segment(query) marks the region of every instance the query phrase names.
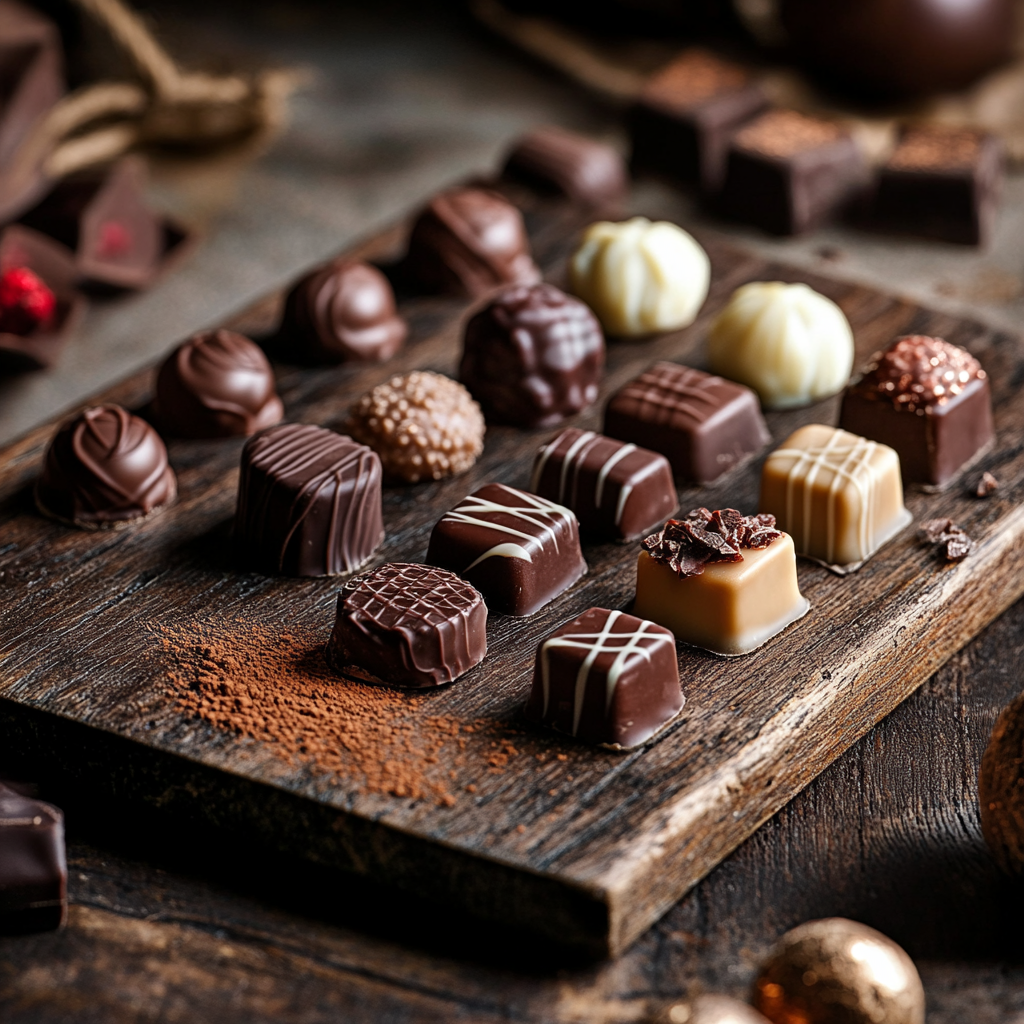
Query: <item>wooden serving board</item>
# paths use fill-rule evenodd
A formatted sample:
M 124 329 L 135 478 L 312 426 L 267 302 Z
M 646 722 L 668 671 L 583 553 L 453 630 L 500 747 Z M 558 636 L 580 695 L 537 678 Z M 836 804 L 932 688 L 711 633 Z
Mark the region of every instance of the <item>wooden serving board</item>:
M 625 608 L 633 597 L 637 545 L 587 547 L 588 576 L 531 619 L 491 616 L 488 660 L 453 686 L 425 696 L 372 690 L 377 702 L 355 701 L 324 669 L 321 650 L 332 624 L 339 581 L 268 578 L 235 569 L 229 539 L 241 442 L 174 442 L 169 446 L 181 489 L 176 506 L 130 530 L 94 533 L 66 529 L 37 515 L 30 492 L 54 424 L 42 427 L 0 453 L 0 743 L 95 794 L 142 801 L 167 813 L 241 830 L 256 840 L 599 955 L 619 953 L 715 865 L 1024 591 L 1024 409 L 1016 394 L 1024 379 L 1024 354 L 1017 339 L 860 287 L 772 265 L 705 236 L 714 271 L 711 296 L 693 328 L 642 342 L 611 342 L 600 403 L 573 422 L 597 429 L 606 396 L 658 358 L 702 365 L 705 328 L 736 286 L 757 279 L 802 280 L 840 302 L 855 329 L 859 362 L 903 332 L 939 334 L 974 351 L 992 376 L 998 443 L 966 479 L 942 495 L 908 494 L 915 520 L 949 515 L 978 541 L 977 551 L 959 566 L 945 566 L 906 529 L 854 575 L 842 579 L 807 561 L 799 564 L 800 586 L 813 605 L 807 618 L 748 657 L 726 660 L 682 647 L 678 653 L 687 706 L 679 719 L 648 748 L 619 755 L 530 727 L 521 716 L 538 640 L 591 605 Z M 353 398 L 395 372 L 422 367 L 455 374 L 465 302 L 406 296 L 401 304 L 413 327 L 409 346 L 387 365 L 310 369 L 279 366 L 279 385 L 290 419 L 337 426 Z M 387 539 L 378 560 L 419 560 L 439 515 L 487 481 L 526 486 L 535 451 L 552 431 L 489 430 L 485 453 L 471 472 L 451 481 L 385 490 Z M 247 736 L 198 716 L 187 706 L 211 659 L 228 675 L 264 668 L 286 701 L 303 692 L 313 703 L 309 729 L 333 751 L 326 759 L 298 739 L 246 726 Z M 538 260 L 555 282 L 587 217 L 560 204 L 510 192 L 525 211 Z M 764 454 L 709 487 L 681 492 L 680 505 L 755 509 Z M 836 422 L 837 398 L 810 408 L 767 416 L 775 444 L 804 422 Z M 138 409 L 145 405 L 153 378 L 147 371 L 100 396 Z M 277 295 L 240 316 L 232 326 L 258 334 L 272 325 L 281 301 Z M 405 230 L 397 228 L 355 250 L 358 255 L 386 262 L 400 250 Z M 344 708 L 351 731 L 333 732 L 315 715 L 326 703 Z M 993 471 L 1002 487 L 984 502 L 967 489 L 984 468 Z M 237 679 L 229 679 L 225 699 L 245 718 Z

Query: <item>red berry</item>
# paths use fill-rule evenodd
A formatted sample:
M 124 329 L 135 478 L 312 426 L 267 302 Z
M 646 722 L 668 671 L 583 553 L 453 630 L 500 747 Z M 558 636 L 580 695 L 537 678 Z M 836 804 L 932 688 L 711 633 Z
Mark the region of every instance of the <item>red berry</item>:
M 27 334 L 51 318 L 56 308 L 56 299 L 53 292 L 35 273 L 24 267 L 13 267 L 0 274 L 0 330 L 8 333 Z

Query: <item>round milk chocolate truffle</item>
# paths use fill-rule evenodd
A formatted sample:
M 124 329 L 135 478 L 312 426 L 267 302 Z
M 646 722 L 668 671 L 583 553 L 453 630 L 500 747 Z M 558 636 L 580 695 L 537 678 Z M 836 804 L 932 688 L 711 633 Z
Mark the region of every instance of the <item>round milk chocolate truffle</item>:
M 61 426 L 47 450 L 43 471 L 35 486 L 36 503 L 40 510 L 51 517 L 85 529 L 99 529 L 123 526 L 143 518 L 169 504 L 176 497 L 176 478 L 169 464 L 165 444 L 149 424 L 116 405 L 105 405 L 87 409 Z
M 442 375 L 427 371 L 414 371 L 391 379 L 368 392 L 350 410 L 345 430 L 351 437 L 373 449 L 380 457 L 386 478 L 411 483 L 456 475 L 470 468 L 483 449 L 484 421 L 480 408 L 462 385 Z
M 302 361 L 323 362 L 361 361 L 383 361 L 394 355 L 401 347 L 408 333 L 408 327 L 404 319 L 397 314 L 393 289 L 384 274 L 366 262 L 340 259 L 310 273 L 295 285 L 288 296 L 285 313 L 286 331 L 290 331 L 293 354 Z
M 430 290 L 475 298 L 481 297 L 506 284 L 536 282 L 541 274 L 532 259 L 525 227 L 519 210 L 495 193 L 480 189 L 460 189 L 437 195 L 419 216 L 412 230 L 406 264 L 408 272 L 424 287 Z
M 467 323 L 459 378 L 479 402 L 488 421 L 531 427 L 551 427 L 595 402 L 605 359 L 605 346 L 600 324 L 586 305 L 549 284 L 513 286 L 502 291 Z
M 174 436 L 188 438 L 213 438 L 249 435 L 280 422 L 285 409 L 277 393 L 272 369 L 262 350 L 251 340 L 235 332 L 221 329 L 197 334 L 174 350 L 161 367 L 157 379 L 153 410 L 162 430 Z

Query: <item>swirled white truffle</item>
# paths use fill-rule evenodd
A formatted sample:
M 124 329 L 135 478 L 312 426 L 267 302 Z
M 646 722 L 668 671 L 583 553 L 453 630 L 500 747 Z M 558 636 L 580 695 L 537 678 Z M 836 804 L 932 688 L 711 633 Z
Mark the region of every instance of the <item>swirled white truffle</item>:
M 834 394 L 846 385 L 853 365 L 854 347 L 852 330 L 843 312 L 834 302 L 805 285 L 776 282 L 756 282 L 739 287 L 711 327 L 708 338 L 708 360 L 712 372 L 754 388 L 766 409 L 786 409 L 807 405 Z
M 694 321 L 707 296 L 710 280 L 710 261 L 701 246 L 686 232 L 674 224 L 637 217 L 621 223 L 598 222 L 588 228 L 569 265 L 570 289 L 595 312 L 608 334 L 633 337 L 685 328 Z

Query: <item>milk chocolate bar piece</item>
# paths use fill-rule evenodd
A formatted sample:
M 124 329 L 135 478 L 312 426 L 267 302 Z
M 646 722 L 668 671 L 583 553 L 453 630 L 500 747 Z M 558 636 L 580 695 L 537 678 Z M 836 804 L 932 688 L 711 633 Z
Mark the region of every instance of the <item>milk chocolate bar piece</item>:
M 866 170 L 859 148 L 850 134 L 838 124 L 806 116 L 795 111 L 776 109 L 763 114 L 734 135 L 730 144 L 720 205 L 725 215 L 778 235 L 797 235 L 816 227 L 838 210 L 865 182 Z
M 426 562 L 455 572 L 481 590 L 491 612 L 522 616 L 531 615 L 555 598 L 584 575 L 587 567 L 581 552 L 577 519 L 569 509 L 540 497 L 502 484 L 489 484 L 469 496 L 438 522 L 431 535 Z
M 735 130 L 766 107 L 769 102 L 760 85 L 740 66 L 696 48 L 686 51 L 655 75 L 646 85 L 638 101 L 629 111 L 628 120 L 633 146 L 631 162 L 634 170 L 662 173 L 685 183 L 698 185 L 708 192 L 716 192 L 722 183 L 729 138 Z
M 677 502 L 671 467 L 666 458 L 660 454 L 589 431 L 570 427 L 540 449 L 534 464 L 531 487 L 534 493 L 570 508 L 577 517 L 583 536 L 598 540 L 629 540 L 639 537 L 662 522 L 676 510 Z
M 605 412 L 604 431 L 606 435 L 660 452 L 668 458 L 676 476 L 685 481 L 709 484 L 747 456 L 763 448 L 770 439 L 756 394 L 749 388 L 700 371 L 673 363 L 659 362 L 611 397 Z
M 1002 141 L 996 136 L 969 129 L 930 126 L 905 129 L 894 151 L 880 170 L 871 206 L 871 219 L 876 227 L 967 245 L 985 245 L 990 238 L 996 218 L 1004 174 Z
M 67 912 L 67 873 L 62 812 L 53 806 L 27 797 L 0 783 L 0 934 L 18 934 L 55 929 L 65 923 Z
M 780 528 L 792 535 L 797 552 L 830 565 L 853 566 L 865 560 L 910 522 L 910 514 L 904 507 L 898 455 L 893 449 L 842 430 L 814 423 L 796 430 L 779 448 L 770 454 L 762 472 L 760 510 L 774 516 Z
M 903 478 L 907 481 L 942 488 L 992 443 L 994 436 L 989 380 L 977 360 L 965 350 L 940 339 L 922 336 L 909 336 L 898 339 L 886 352 L 876 354 L 863 377 L 845 392 L 840 417 L 841 428 L 891 447 L 899 454 Z
M 326 651 L 328 663 L 342 676 L 379 685 L 421 689 L 451 683 L 485 658 L 486 648 L 487 609 L 478 590 L 453 573 L 423 564 L 387 563 L 347 581 L 338 597 L 336 623 Z
M 680 688 L 675 639 L 668 629 L 620 611 L 592 608 L 550 634 L 538 647 L 532 688 L 525 709 L 526 718 L 585 741 L 627 750 L 645 743 L 680 712 L 685 701 Z

